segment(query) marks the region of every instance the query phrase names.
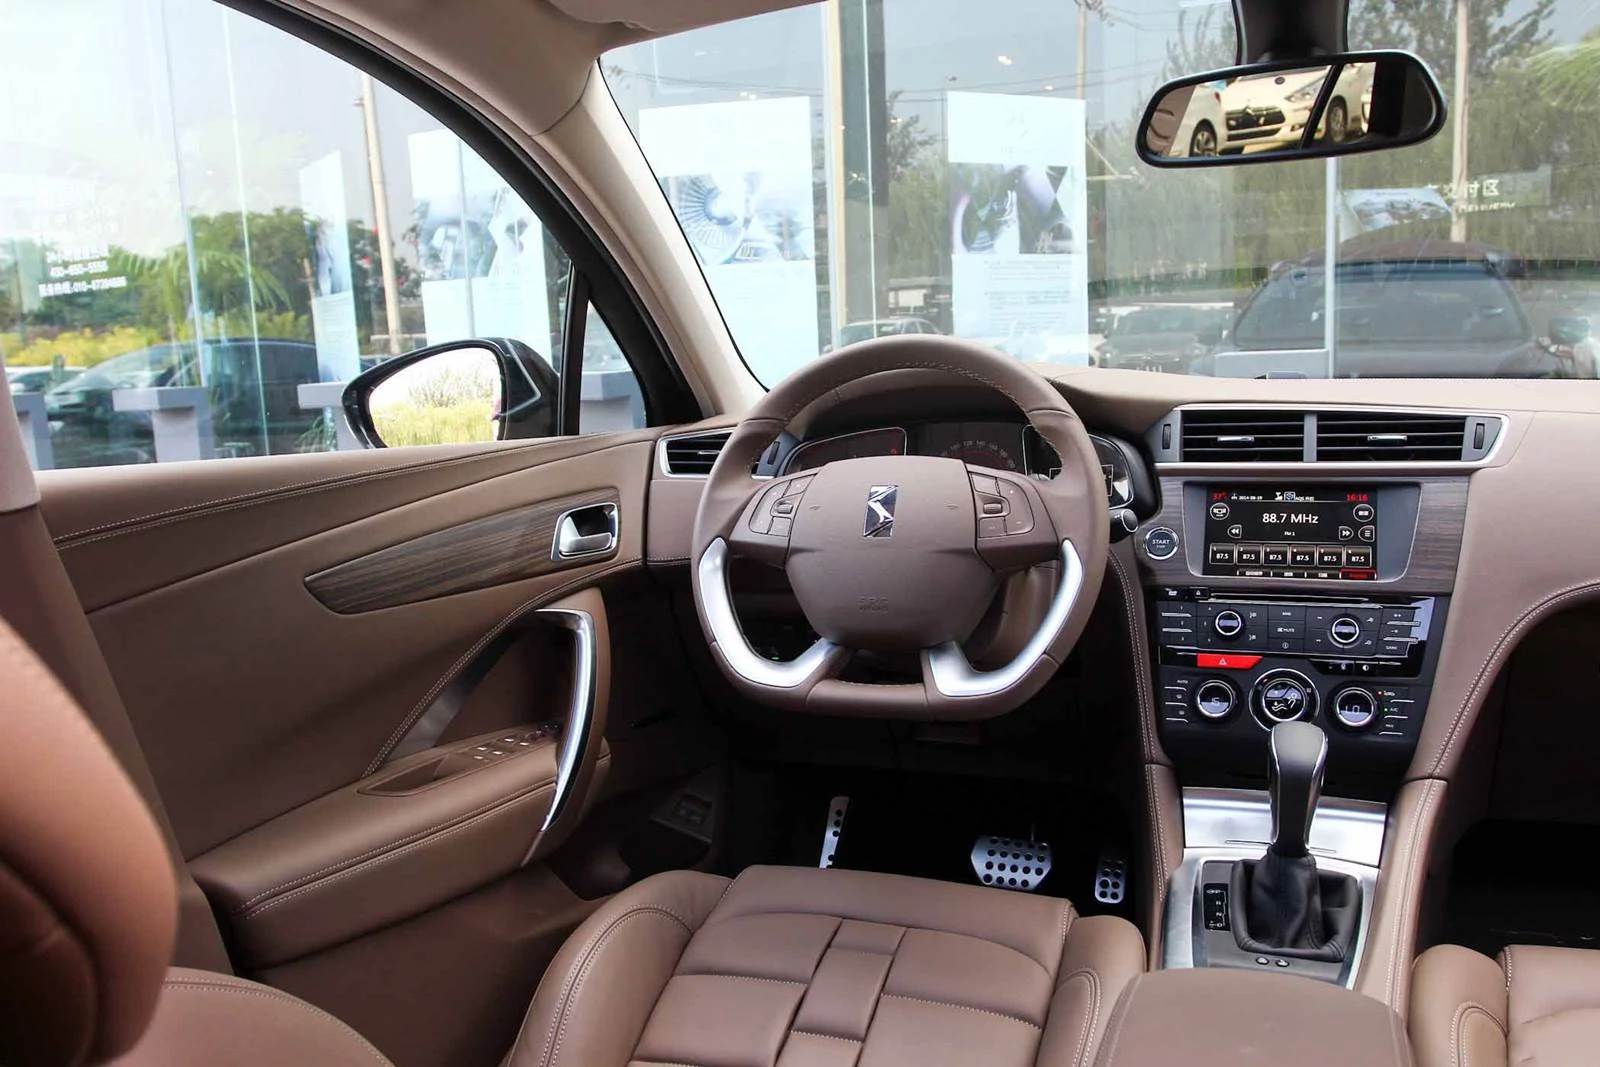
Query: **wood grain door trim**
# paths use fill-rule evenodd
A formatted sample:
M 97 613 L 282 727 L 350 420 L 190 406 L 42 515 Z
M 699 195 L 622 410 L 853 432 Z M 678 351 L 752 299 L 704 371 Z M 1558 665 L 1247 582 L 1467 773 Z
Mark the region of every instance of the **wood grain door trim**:
M 615 487 L 605 487 L 546 500 L 414 538 L 309 575 L 304 581 L 309 592 L 326 607 L 341 614 L 353 614 L 409 604 L 604 561 L 617 553 L 566 560 L 553 560 L 551 550 L 558 518 L 570 510 L 598 504 L 619 504 L 619 493 Z

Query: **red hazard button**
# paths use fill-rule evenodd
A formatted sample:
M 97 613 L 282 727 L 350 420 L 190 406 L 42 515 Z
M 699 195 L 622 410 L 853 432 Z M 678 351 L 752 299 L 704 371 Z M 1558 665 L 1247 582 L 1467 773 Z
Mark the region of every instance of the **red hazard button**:
M 1254 668 L 1263 657 L 1256 655 L 1200 653 L 1197 657 L 1197 663 L 1200 668 L 1211 669 L 1219 669 L 1242 670 Z

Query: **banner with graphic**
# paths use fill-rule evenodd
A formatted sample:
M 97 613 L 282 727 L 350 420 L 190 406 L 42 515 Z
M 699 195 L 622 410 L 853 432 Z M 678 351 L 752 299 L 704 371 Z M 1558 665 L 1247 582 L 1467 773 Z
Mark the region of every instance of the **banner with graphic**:
M 645 109 L 639 113 L 640 139 L 734 336 L 739 338 L 744 356 L 759 379 L 773 383 L 816 357 L 819 351 L 818 294 L 814 241 L 812 116 L 809 98 L 794 97 Z
M 951 91 L 947 96 L 953 327 L 958 336 L 980 339 L 1023 360 L 1086 363 L 1089 352 L 1086 144 L 1086 110 L 1082 100 Z
M 536 215 L 487 163 L 446 129 L 411 134 L 408 141 L 416 245 L 427 343 L 434 344 L 476 336 L 507 336 L 523 341 L 549 359 L 552 347 L 543 229 Z
M 299 170 L 299 186 L 311 256 L 313 294 L 311 304 L 314 339 L 318 355 L 319 377 L 321 381 L 348 381 L 360 372 L 359 341 L 355 312 L 348 222 L 341 154 L 337 150 Z

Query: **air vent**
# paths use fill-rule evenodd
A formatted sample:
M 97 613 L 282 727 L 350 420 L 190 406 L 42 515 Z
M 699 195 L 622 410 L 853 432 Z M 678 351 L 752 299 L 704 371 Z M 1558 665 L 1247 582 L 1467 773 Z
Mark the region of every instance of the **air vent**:
M 730 436 L 728 430 L 700 435 L 665 438 L 663 445 L 663 465 L 666 473 L 676 476 L 704 476 L 709 474 L 717 458 Z
M 1466 455 L 1468 417 L 1460 415 L 1390 412 L 1325 412 L 1317 414 L 1316 459 L 1322 462 L 1456 462 L 1473 457 Z
M 1277 411 L 1187 409 L 1182 412 L 1181 433 L 1181 459 L 1189 463 L 1222 462 L 1302 462 L 1305 458 L 1305 416 L 1303 412 Z

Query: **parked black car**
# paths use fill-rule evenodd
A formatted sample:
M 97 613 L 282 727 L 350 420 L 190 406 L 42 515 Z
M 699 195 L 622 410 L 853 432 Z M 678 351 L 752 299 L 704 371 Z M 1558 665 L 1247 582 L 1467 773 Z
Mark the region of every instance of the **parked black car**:
M 321 412 L 300 410 L 298 385 L 319 380 L 317 351 L 310 343 L 282 340 L 207 342 L 204 346 L 204 375 L 194 344 L 161 344 L 120 354 L 45 393 L 56 467 L 64 467 L 151 462 L 156 459 L 149 413 L 116 411 L 112 394 L 120 389 L 206 384 L 210 401 L 215 451 L 222 456 L 275 454 L 299 451 L 304 437 L 315 426 Z
M 1336 377 L 1544 377 L 1568 372 L 1566 367 L 1536 337 L 1530 319 L 1509 280 L 1523 269 L 1517 257 L 1484 245 L 1434 240 L 1347 245 L 1340 248 L 1336 279 L 1338 314 L 1333 372 Z M 1309 361 L 1319 364 L 1309 376 L 1326 374 L 1323 346 L 1325 322 L 1324 257 L 1320 252 L 1276 267 L 1241 309 L 1229 337 L 1210 354 L 1195 361 L 1191 373 L 1251 376 L 1306 373 Z

